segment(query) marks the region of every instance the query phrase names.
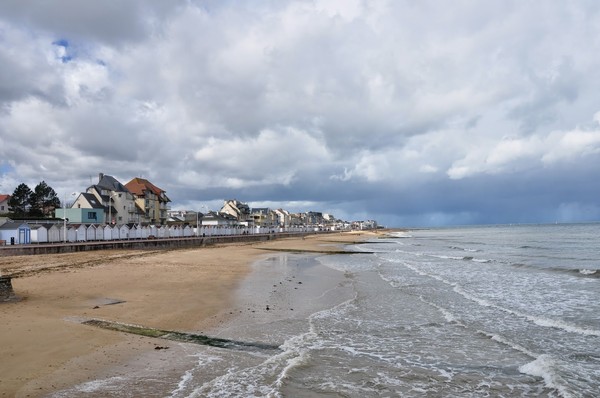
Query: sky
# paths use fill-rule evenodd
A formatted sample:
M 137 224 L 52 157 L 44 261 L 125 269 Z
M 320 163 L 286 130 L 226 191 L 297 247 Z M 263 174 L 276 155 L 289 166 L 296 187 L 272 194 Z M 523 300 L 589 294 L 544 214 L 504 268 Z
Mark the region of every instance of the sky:
M 321 211 L 346 220 L 374 219 L 389 227 L 479 224 L 581 222 L 600 221 L 600 3 L 594 0 L 548 1 L 307 0 L 303 1 L 172 0 L 106 0 L 98 3 L 75 0 L 3 0 L 0 4 L 0 193 L 11 193 L 20 182 L 33 188 L 43 179 L 61 195 L 84 190 L 98 180 L 98 173 L 110 174 L 124 183 L 135 177 L 144 177 L 167 192 L 173 209 L 218 210 L 224 199 L 238 199 L 256 207 L 283 208 L 292 211 Z

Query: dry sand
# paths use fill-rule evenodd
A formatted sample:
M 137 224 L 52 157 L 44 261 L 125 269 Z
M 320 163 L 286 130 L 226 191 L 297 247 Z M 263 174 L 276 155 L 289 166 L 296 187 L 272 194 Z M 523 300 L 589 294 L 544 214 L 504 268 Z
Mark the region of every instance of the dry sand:
M 228 314 L 227 308 L 231 305 L 236 287 L 250 271 L 250 264 L 269 253 L 263 249 L 324 252 L 340 250 L 340 243 L 357 242 L 373 235 L 368 233 L 339 233 L 250 244 L 233 244 L 214 247 L 161 251 L 113 250 L 66 254 L 0 257 L 0 270 L 2 274 L 18 274 L 13 280 L 14 291 L 21 301 L 0 304 L 0 397 L 37 397 L 86 381 L 94 380 L 97 374 L 156 348 L 162 341 L 146 337 L 124 334 L 81 324 L 81 320 L 96 318 L 169 330 L 190 331 L 207 330 Z

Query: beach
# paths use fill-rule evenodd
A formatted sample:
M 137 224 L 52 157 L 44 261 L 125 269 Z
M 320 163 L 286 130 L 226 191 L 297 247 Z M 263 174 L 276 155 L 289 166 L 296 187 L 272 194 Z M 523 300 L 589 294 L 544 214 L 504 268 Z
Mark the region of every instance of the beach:
M 18 274 L 11 282 L 20 301 L 0 304 L 2 323 L 0 330 L 0 396 L 33 397 L 47 396 L 75 385 L 96 380 L 101 376 L 111 375 L 139 371 L 150 363 L 157 367 L 162 362 L 166 364 L 184 348 L 164 340 L 132 334 L 116 332 L 82 324 L 84 320 L 97 319 L 164 330 L 204 332 L 218 330 L 219 326 L 243 315 L 237 307 L 233 310 L 239 287 L 253 272 L 253 264 L 262 259 L 274 258 L 287 251 L 306 254 L 339 251 L 341 245 L 365 239 L 369 234 L 338 233 L 269 241 L 264 243 L 236 244 L 190 249 L 156 251 L 152 250 L 101 251 L 67 254 L 28 256 L 0 257 L 2 275 Z M 289 317 L 293 308 L 278 313 L 281 318 Z M 221 333 L 235 339 L 232 329 Z M 247 308 L 247 314 L 256 314 L 257 308 Z M 270 281 L 262 279 L 265 284 L 279 283 L 280 279 Z M 274 302 L 272 314 L 276 314 L 278 303 Z

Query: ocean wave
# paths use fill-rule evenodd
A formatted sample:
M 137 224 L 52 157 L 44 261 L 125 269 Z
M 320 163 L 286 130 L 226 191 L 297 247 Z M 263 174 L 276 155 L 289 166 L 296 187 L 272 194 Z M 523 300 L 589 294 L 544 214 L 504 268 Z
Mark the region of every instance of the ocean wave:
M 580 269 L 579 272 L 580 273 L 584 275 L 593 275 L 597 273 L 597 270 L 584 269 Z
M 530 264 L 518 263 L 513 263 L 507 262 L 504 264 L 507 264 L 514 268 L 530 269 L 538 271 L 544 271 L 549 272 L 560 273 L 579 277 L 596 278 L 600 278 L 600 274 L 599 270 L 591 269 L 565 268 L 567 267 L 546 267 L 538 266 Z
M 472 261 L 480 263 L 489 263 L 493 261 L 494 260 L 488 259 L 484 259 L 476 258 L 473 256 L 455 256 L 441 255 L 425 254 L 425 255 L 430 257 L 448 260 L 467 261 Z
M 448 248 L 455 250 L 459 250 L 467 252 L 480 252 L 482 251 L 478 249 L 462 248 L 464 247 L 454 246 L 449 246 Z
M 405 231 L 398 231 L 394 232 L 391 232 L 387 234 L 386 235 L 387 238 L 413 238 L 413 235 Z
M 556 371 L 557 365 L 556 361 L 548 354 L 541 355 L 533 361 L 519 367 L 519 371 L 522 373 L 542 378 L 546 386 L 558 392 L 562 397 L 567 398 L 572 397 L 572 394 L 568 392 L 564 381 Z
M 479 297 L 465 290 L 462 286 L 455 282 L 451 282 L 439 275 L 423 271 L 405 262 L 401 263 L 406 267 L 423 276 L 427 276 L 453 287 L 454 291 L 467 299 L 476 303 L 483 307 L 490 307 L 509 314 L 523 318 L 539 326 L 560 329 L 570 333 L 574 333 L 587 336 L 596 336 L 600 337 L 600 330 L 583 327 L 567 322 L 524 313 L 519 311 L 510 309 L 499 305 Z

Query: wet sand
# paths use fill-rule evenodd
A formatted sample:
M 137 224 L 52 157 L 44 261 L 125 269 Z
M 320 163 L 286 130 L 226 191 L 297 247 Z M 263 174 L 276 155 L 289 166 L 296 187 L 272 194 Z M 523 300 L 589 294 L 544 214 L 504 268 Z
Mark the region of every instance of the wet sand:
M 0 397 L 36 397 L 92 380 L 112 369 L 127 372 L 127 364 L 140 358 L 154 358 L 162 352 L 164 362 L 176 352 L 159 348 L 169 345 L 159 339 L 116 332 L 81 324 L 82 320 L 94 318 L 167 330 L 200 331 L 213 329 L 233 314 L 232 307 L 237 288 L 250 272 L 252 263 L 273 254 L 272 250 L 288 250 L 298 252 L 316 252 L 339 251 L 341 243 L 358 241 L 373 236 L 367 233 L 342 233 L 278 240 L 257 244 L 235 244 L 204 248 L 163 251 L 105 251 L 52 255 L 0 257 L 0 269 L 3 275 L 17 273 L 21 276 L 13 280 L 13 287 L 20 301 L 0 304 L 0 359 Z

